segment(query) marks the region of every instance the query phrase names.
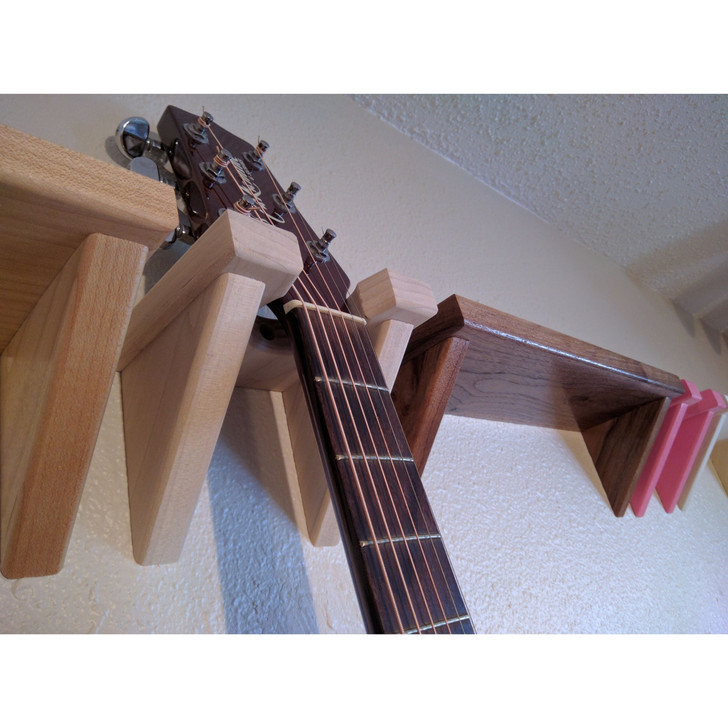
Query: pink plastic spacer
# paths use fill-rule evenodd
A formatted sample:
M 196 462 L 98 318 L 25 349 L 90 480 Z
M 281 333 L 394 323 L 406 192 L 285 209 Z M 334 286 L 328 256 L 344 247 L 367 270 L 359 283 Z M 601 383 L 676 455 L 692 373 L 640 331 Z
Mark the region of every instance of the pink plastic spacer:
M 643 516 L 662 473 L 669 454 L 689 406 L 699 402 L 702 398 L 696 384 L 685 380 L 681 380 L 685 393 L 672 400 L 643 469 L 630 501 L 631 507 L 636 517 Z
M 666 513 L 672 513 L 677 503 L 707 434 L 714 415 L 726 408 L 726 401 L 723 395 L 713 390 L 704 390 L 701 394 L 701 401 L 689 406 L 669 454 L 656 488 Z

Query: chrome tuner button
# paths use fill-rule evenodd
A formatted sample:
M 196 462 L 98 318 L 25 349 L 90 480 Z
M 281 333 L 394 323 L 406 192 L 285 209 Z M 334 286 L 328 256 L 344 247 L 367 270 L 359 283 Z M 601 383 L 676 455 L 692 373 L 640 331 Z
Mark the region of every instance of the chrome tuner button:
M 139 117 L 129 117 L 121 122 L 118 126 L 116 132 L 116 142 L 119 149 L 124 156 L 128 159 L 134 159 L 142 156 L 146 149 L 149 140 L 150 132 L 150 127 L 149 123 L 146 119 Z
M 208 143 L 207 130 L 213 120 L 212 115 L 207 112 L 203 112 L 196 122 L 192 122 L 184 124 L 183 128 L 192 141 L 193 145 Z

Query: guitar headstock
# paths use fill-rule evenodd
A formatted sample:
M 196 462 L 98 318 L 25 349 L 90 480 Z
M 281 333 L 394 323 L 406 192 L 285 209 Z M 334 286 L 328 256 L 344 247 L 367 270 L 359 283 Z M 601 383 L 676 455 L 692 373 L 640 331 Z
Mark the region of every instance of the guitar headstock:
M 293 233 L 299 242 L 304 268 L 295 292 L 281 299 L 281 305 L 294 298 L 301 298 L 316 304 L 344 309 L 349 280 L 327 249 L 335 234 L 330 229 L 317 234 L 298 210 L 296 196 L 302 187 L 296 182 L 282 186 L 267 167 L 265 156 L 269 144 L 260 139 L 254 146 L 219 126 L 208 112 L 196 115 L 169 105 L 156 126 L 160 142 L 152 142 L 142 120 L 122 122 L 116 138 L 127 157 L 147 157 L 165 166 L 159 175 L 174 183 L 183 207 L 178 234 L 183 241 L 193 244 L 224 211 L 230 209 Z

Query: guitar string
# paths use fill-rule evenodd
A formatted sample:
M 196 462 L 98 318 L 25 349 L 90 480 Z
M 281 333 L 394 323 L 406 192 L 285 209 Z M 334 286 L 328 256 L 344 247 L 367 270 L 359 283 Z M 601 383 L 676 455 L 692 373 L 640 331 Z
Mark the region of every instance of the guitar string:
M 400 612 L 399 606 L 395 597 L 389 574 L 382 555 L 377 536 L 359 475 L 355 466 L 348 440 L 338 407 L 332 407 L 338 423 L 350 468 L 359 493 L 361 506 L 366 518 L 375 552 L 393 605 L 400 631 L 404 633 L 405 629 Z M 420 631 L 416 615 L 417 613 L 407 587 L 407 583 L 396 555 L 391 534 L 386 523 L 386 519 L 379 496 L 374 487 L 374 495 L 380 515 L 384 524 L 388 539 L 393 548 L 395 558 L 417 630 Z M 319 345 L 318 339 L 314 332 L 309 309 L 303 306 L 301 315 L 305 317 L 314 343 L 322 373 L 326 375 L 326 368 Z M 333 391 L 328 377 L 324 375 L 323 380 L 332 402 L 335 401 Z M 321 327 L 330 349 L 330 344 L 323 325 L 323 318 L 320 310 L 316 309 L 316 313 L 320 319 Z M 347 401 L 347 407 L 353 425 L 355 421 L 350 407 Z M 337 374 L 343 390 L 343 384 L 337 369 Z M 358 433 L 358 428 L 354 427 L 354 431 Z M 369 464 L 365 462 L 367 469 Z M 295 283 L 293 289 L 297 288 Z M 369 473 L 372 484 L 371 473 Z
M 403 500 L 405 504 L 405 508 L 412 524 L 413 529 L 417 535 L 417 541 L 420 547 L 420 551 L 426 566 L 438 600 L 444 618 L 446 618 L 445 610 L 440 597 L 440 591 L 435 583 L 430 564 L 430 560 L 425 553 L 424 549 L 420 540 L 417 527 L 415 526 L 399 476 L 395 468 L 395 475 Z M 447 570 L 444 568 L 437 549 L 433 549 L 437 565 L 435 568 L 439 570 L 445 584 L 447 593 L 455 613 L 459 613 L 461 611 L 459 606 L 455 602 L 448 580 L 447 573 L 454 580 L 460 593 L 462 593 L 453 570 L 446 553 L 444 555 L 448 566 Z M 418 509 L 423 520 L 427 520 L 416 488 L 409 471 L 405 470 L 406 475 L 415 498 Z M 347 322 L 345 324 L 351 345 L 353 345 L 351 334 L 352 328 L 361 346 L 362 343 L 362 336 L 355 322 Z M 384 404 L 384 397 L 381 391 L 377 392 L 383 407 L 386 417 L 391 432 L 393 425 L 388 409 Z M 347 285 L 343 280 L 342 270 L 334 265 L 336 275 L 340 278 L 342 288 L 346 289 Z M 365 361 L 368 367 L 374 381 L 374 372 L 372 362 L 365 356 Z M 382 431 L 384 445 L 387 450 L 387 455 L 391 460 L 391 454 L 387 440 Z M 366 378 L 362 369 L 359 357 L 355 357 L 355 361 L 359 364 L 359 369 L 364 381 Z M 403 457 L 407 454 L 403 451 L 400 443 L 397 443 L 398 455 Z M 311 234 L 315 234 L 306 220 L 301 216 L 301 222 L 308 227 Z M 277 186 L 275 179 L 268 169 L 268 173 L 272 183 Z M 333 295 L 325 278 L 323 280 L 331 295 Z M 301 232 L 293 219 L 293 222 L 300 236 Z M 377 421 L 381 432 L 382 424 L 377 417 Z M 430 511 L 430 517 L 435 520 L 431 513 L 431 509 L 428 504 L 427 510 Z M 371 392 L 367 390 L 372 406 Z M 349 302 L 350 308 L 352 302 Z
M 446 592 L 455 613 L 460 613 L 461 607 L 456 604 L 452 591 L 448 582 L 448 574 L 455 582 L 463 604 L 467 613 L 467 606 L 462 598 L 462 591 L 459 585 L 456 575 L 448 558 L 446 548 L 444 555 L 447 565 L 447 570 L 443 565 L 440 555 L 433 545 L 433 551 L 437 565 L 434 569 L 438 569 L 444 581 L 446 588 Z M 416 504 L 422 518 L 427 521 L 424 507 L 419 496 L 418 490 L 412 478 L 409 470 L 406 470 L 406 476 L 415 495 Z M 394 426 L 388 407 L 383 407 L 390 431 Z M 363 315 L 356 301 L 352 301 L 348 304 L 352 312 Z M 373 366 L 371 361 L 365 357 L 365 363 L 369 369 L 370 373 L 374 376 Z M 402 449 L 402 444 L 398 443 L 398 456 L 409 454 Z M 434 581 L 428 558 L 423 555 L 432 580 Z M 428 502 L 425 509 L 430 513 L 430 517 L 434 520 L 434 515 Z M 417 478 L 420 482 L 420 486 L 424 491 L 419 473 L 417 473 Z M 439 600 L 439 591 L 436 586 L 435 588 Z M 358 337 L 359 331 L 355 328 L 354 330 Z M 401 424 L 397 418 L 397 425 L 401 427 Z M 381 392 L 379 396 L 383 398 Z M 436 525 L 439 532 L 439 526 Z
M 446 617 L 445 611 L 440 596 L 440 591 L 435 584 L 430 565 L 429 561 L 425 553 L 421 543 L 420 544 L 420 551 L 429 575 L 430 579 L 434 588 L 435 594 L 444 618 Z M 450 599 L 457 614 L 460 611 L 457 606 L 454 602 L 454 599 L 450 591 L 450 587 L 447 583 L 447 578 L 444 572 L 437 549 L 433 548 L 435 556 L 438 563 L 439 569 L 445 581 Z M 423 597 L 423 602 L 430 616 L 432 625 L 435 623 L 431 616 L 428 603 L 421 585 L 418 572 L 415 569 L 415 573 L 418 583 L 419 588 L 420 586 L 420 591 Z M 402 497 L 405 498 L 401 481 L 397 472 L 396 467 L 392 461 L 392 467 L 399 486 Z M 408 515 L 410 516 L 410 521 L 412 522 L 413 530 L 417 533 L 417 529 L 412 520 L 411 514 L 409 512 L 409 508 L 405 499 L 405 507 L 408 511 Z M 267 170 L 272 182 L 277 189 L 279 194 L 282 194 L 280 188 L 278 188 L 275 180 L 272 176 L 269 169 Z M 416 490 L 414 493 L 417 504 L 422 516 L 422 506 L 417 495 Z M 400 530 L 404 533 L 404 529 L 402 527 L 401 521 L 397 512 L 395 508 L 395 513 L 398 521 Z M 295 223 L 295 220 L 291 220 L 296 228 L 299 235 L 302 239 L 301 231 Z M 235 180 L 234 180 L 239 189 L 242 195 L 243 191 L 241 185 Z M 262 210 L 268 219 L 269 222 L 272 222 L 270 218 L 265 211 L 265 207 L 263 206 Z M 382 472 L 382 476 L 386 479 L 383 468 L 380 461 L 380 469 Z M 370 402 L 373 407 L 373 402 L 371 398 L 371 392 L 366 392 L 369 396 Z M 409 472 L 406 472 L 407 477 L 410 481 L 410 485 L 412 485 L 410 474 Z M 358 338 L 360 338 L 358 330 L 355 326 L 354 330 Z M 353 344 L 351 337 L 350 332 L 346 331 L 351 343 Z M 392 496 L 390 491 L 388 494 L 394 508 Z M 390 416 L 385 407 L 385 413 L 388 420 Z M 453 578 L 454 576 L 451 566 L 449 570 Z M 372 444 L 376 450 L 373 436 L 372 437 Z M 398 561 L 397 566 L 401 572 L 401 567 Z M 412 560 L 412 554 L 408 553 L 411 562 Z M 341 277 L 341 273 L 340 269 L 336 271 Z M 260 217 L 257 213 L 257 211 L 250 211 L 256 213 L 256 217 Z M 445 624 L 448 624 L 448 630 L 449 628 L 449 624 L 446 619 L 445 620 Z M 338 332 L 334 326 L 334 329 L 338 337 Z M 310 281 L 312 285 L 316 286 L 313 281 Z M 361 365 L 360 367 L 360 372 L 363 376 L 363 371 L 361 371 Z M 244 179 L 244 181 L 247 185 L 248 180 Z M 419 543 L 419 534 L 417 535 L 417 539 Z M 255 192 L 251 191 L 251 194 L 255 195 Z M 368 363 L 371 370 L 371 362 Z M 385 445 L 388 448 L 386 444 L 386 439 L 384 439 Z M 353 377 L 350 372 L 351 379 L 353 380 Z M 234 179 L 234 174 L 230 177 Z M 359 401 L 360 406 L 361 408 L 361 401 Z M 445 553 L 445 557 L 447 560 L 447 556 Z M 351 326 L 347 327 L 351 329 Z M 455 580 L 457 584 L 457 579 L 455 579 Z M 302 221 L 306 222 L 305 219 Z M 215 139 L 217 140 L 219 144 L 219 140 Z M 331 293 L 330 288 L 329 291 Z M 362 412 L 363 414 L 363 407 Z M 380 395 L 381 398 L 381 392 Z M 390 422 L 391 425 L 391 419 Z M 380 427 L 381 430 L 381 424 Z M 371 472 L 370 475 L 371 478 Z M 409 593 L 408 596 L 409 599 Z
M 430 580 L 434 588 L 437 599 L 440 604 L 440 609 L 442 612 L 444 620 L 447 620 L 444 608 L 441 601 L 439 591 L 435 583 L 430 569 L 430 565 L 420 541 L 417 527 L 416 527 L 405 498 L 402 484 L 399 479 L 399 475 L 393 461 L 392 463 L 392 467 L 400 489 L 401 494 L 404 500 L 405 506 L 414 530 L 417 535 L 417 541 L 420 547 L 420 550 L 429 574 Z M 435 620 L 432 616 L 422 585 L 419 579 L 419 574 L 415 568 L 414 572 L 417 579 L 419 588 L 423 598 L 423 603 L 427 611 L 432 624 L 435 624 Z M 405 585 L 405 589 L 407 592 L 407 597 L 415 617 L 415 622 L 418 622 L 414 608 L 407 587 L 406 582 L 402 573 L 401 565 L 396 555 L 396 549 L 394 554 L 397 564 L 398 569 Z M 272 183 L 280 195 L 282 193 L 270 171 L 264 163 L 264 166 Z M 390 543 L 392 543 L 392 540 L 388 525 L 381 506 L 381 501 L 378 505 L 384 521 Z M 234 182 L 241 194 L 245 192 L 244 191 L 241 185 L 235 178 L 234 173 L 229 175 Z M 304 239 L 300 229 L 296 223 L 295 219 L 291 218 L 293 224 L 302 241 Z M 405 532 L 398 514 L 395 507 L 395 514 L 401 532 L 404 534 Z M 443 572 L 443 576 L 447 583 L 447 579 L 445 576 L 443 568 L 436 550 L 435 551 L 435 555 L 437 559 L 441 572 Z M 382 475 L 385 479 L 385 482 L 387 482 L 381 459 L 377 458 Z M 350 325 L 346 324 L 347 336 L 348 336 L 351 344 L 353 345 L 353 343 L 350 331 Z M 316 288 L 314 281 L 309 278 L 309 281 L 319 295 L 323 303 L 323 296 Z M 343 387 L 343 382 L 337 366 L 336 368 L 339 381 L 342 385 L 342 392 L 345 396 L 345 391 Z M 263 207 L 261 211 L 270 222 L 272 222 L 270 217 Z M 221 149 L 222 146 L 219 140 L 211 129 L 212 136 L 213 136 Z M 374 440 L 373 434 L 369 432 L 371 439 L 373 448 L 377 450 Z M 366 466 L 369 471 L 369 476 L 372 480 L 372 484 L 375 483 L 366 460 L 365 461 Z M 339 341 L 340 346 L 341 342 L 337 328 L 334 323 L 334 330 Z M 313 335 L 313 329 L 310 317 L 306 314 L 311 331 Z M 349 403 L 347 399 L 347 407 L 349 411 L 353 420 L 355 415 L 351 411 Z M 351 381 L 354 381 L 354 379 L 347 361 L 347 369 L 348 367 Z M 389 448 L 386 442 L 386 438 L 383 438 L 386 448 L 391 459 L 391 453 L 389 452 Z M 394 507 L 394 501 L 391 492 L 388 491 L 388 495 Z M 371 393 L 367 390 L 368 395 L 370 400 L 370 404 L 374 407 L 373 401 L 371 397 Z M 359 332 L 355 325 L 354 331 L 359 339 L 360 337 Z M 254 208 L 251 212 L 255 214 L 259 218 L 258 210 Z M 327 342 L 333 356 L 333 350 L 327 336 Z M 363 414 L 364 414 L 364 409 L 360 400 L 358 402 Z M 247 179 L 241 176 L 243 183 L 247 185 Z M 363 453 L 364 449 L 360 439 L 359 444 Z M 226 193 L 225 196 L 232 205 L 232 201 Z M 418 506 L 422 513 L 422 507 L 418 499 Z M 341 278 L 341 273 L 340 269 L 337 269 L 337 273 Z M 363 371 L 360 364 L 360 372 L 363 378 Z M 388 419 L 390 414 L 384 408 Z M 378 420 L 378 416 L 376 416 L 381 431 L 381 424 Z M 412 560 L 412 554 L 408 553 L 411 562 Z M 248 190 L 252 195 L 253 193 L 248 186 Z M 352 462 L 352 470 L 356 471 Z M 237 167 L 233 167 L 238 173 Z M 378 555 L 381 562 L 381 554 Z M 332 398 L 334 394 L 330 391 Z M 407 477 L 410 478 L 409 473 L 407 473 Z M 415 496 L 417 499 L 417 494 L 415 490 Z M 324 369 L 325 371 L 325 366 L 323 366 L 323 362 L 321 362 Z M 330 389 L 330 385 L 327 383 L 328 388 Z M 340 423 L 342 427 L 343 432 L 343 423 Z M 349 451 L 349 457 L 351 457 L 351 453 Z M 392 593 L 392 598 L 394 603 L 394 598 Z M 316 344 L 315 335 L 314 337 L 314 341 Z M 355 430 L 358 435 L 358 431 L 356 428 Z M 384 570 L 384 566 L 382 562 L 382 567 Z M 321 321 L 322 326 L 323 328 L 323 321 Z M 372 526 L 372 534 L 374 532 Z M 374 543 L 377 539 L 373 539 Z M 389 585 L 390 591 L 391 589 L 391 585 Z M 419 624 L 417 629 L 419 632 Z M 303 219 L 302 217 L 303 222 L 307 222 Z M 325 278 L 323 283 L 326 283 Z M 328 293 L 331 293 L 330 288 Z M 363 505 L 366 509 L 366 504 Z M 369 363 L 370 367 L 371 369 L 371 363 Z M 407 544 L 408 550 L 409 552 L 409 547 Z M 324 328 L 321 329 L 325 332 Z M 333 316 L 331 316 L 331 317 L 333 321 Z M 320 351 L 319 354 L 319 359 L 320 358 Z M 357 393 L 357 399 L 358 397 L 358 391 Z M 361 487 L 360 483 L 358 487 Z M 377 493 L 377 499 L 379 497 Z M 385 571 L 385 577 L 386 575 L 386 569 Z M 310 292 L 308 292 L 310 297 Z M 382 396 L 380 392 L 380 397 Z M 313 231 L 311 231 L 312 235 Z M 320 312 L 319 317 L 320 319 Z
M 365 455 L 370 448 L 365 446 L 359 433 L 362 430 L 368 434 L 375 464 L 378 468 L 385 486 L 384 491 L 391 505 L 395 521 L 392 525 L 403 537 L 407 537 L 407 530 L 404 525 L 390 485 L 391 476 L 387 476 L 382 458 L 381 449 L 377 445 L 362 399 L 360 388 L 353 386 L 353 399 L 357 402 L 361 421 L 365 422 L 365 428 L 355 428 L 359 449 L 363 457 L 363 462 L 375 492 L 377 494 L 376 481 L 369 464 L 369 460 Z M 420 535 L 410 512 L 400 479 L 397 465 L 391 456 L 381 424 L 379 417 L 376 412 L 370 388 L 365 386 L 364 390 L 369 400 L 370 408 L 380 429 L 381 439 L 387 449 L 389 465 L 398 484 L 404 509 L 408 516 L 418 544 L 421 548 Z M 412 545 L 409 540 L 404 540 L 404 549 L 409 559 L 424 608 L 431 623 L 436 621 L 431 611 L 429 602 L 411 551 Z M 341 392 L 354 421 L 357 421 L 351 409 L 352 403 L 341 380 L 341 373 L 333 355 L 333 349 L 326 329 L 322 328 L 332 354 L 332 360 L 336 373 L 336 377 L 342 385 Z M 329 317 L 332 323 L 333 334 L 337 341 L 339 350 L 344 349 L 337 323 L 331 313 Z M 382 513 L 388 539 L 392 545 L 394 554 L 399 568 L 399 560 L 392 540 L 390 528 L 386 515 Z M 354 382 L 358 380 L 352 371 L 348 357 L 344 361 L 348 376 L 348 381 Z M 356 326 L 355 322 L 343 320 L 343 324 L 348 333 L 350 326 Z M 415 610 L 415 619 L 419 628 L 419 619 Z M 349 339 L 353 350 L 353 342 L 349 333 Z M 422 558 L 426 558 L 424 552 L 421 547 Z M 357 361 L 357 355 L 353 357 Z
M 363 463 L 368 475 L 377 504 L 387 535 L 387 539 L 392 547 L 393 556 L 404 587 L 417 629 L 419 631 L 419 620 L 412 599 L 392 537 L 389 524 L 384 510 L 381 503 L 380 496 L 376 487 L 374 478 L 368 461 L 364 458 Z M 341 387 L 341 392 L 344 397 L 345 403 L 353 424 L 355 425 L 356 419 L 352 410 L 352 405 L 347 396 L 339 368 L 329 336 L 324 325 L 321 310 L 315 309 L 321 324 L 321 328 L 329 350 L 337 379 Z M 406 544 L 409 558 L 422 596 L 422 600 L 431 622 L 435 623 L 433 617 L 429 610 L 429 606 L 409 549 L 409 544 Z M 387 494 L 398 522 L 400 533 L 405 534 L 391 491 L 387 487 Z M 339 340 L 339 350 L 343 346 L 339 336 L 333 314 L 328 312 L 328 317 L 331 321 L 334 332 Z M 354 429 L 360 450 L 363 454 L 365 450 L 361 437 L 360 428 L 355 426 Z M 306 276 L 309 284 L 318 295 L 324 304 L 323 296 L 310 276 Z M 281 190 L 271 172 L 264 164 L 270 180 L 276 190 L 281 194 Z M 304 240 L 303 234 L 295 219 L 291 217 L 291 221 L 300 239 Z M 313 329 L 307 309 L 306 316 L 315 344 L 318 348 L 318 341 Z M 299 279 L 300 284 L 304 289 L 309 299 L 315 300 L 302 278 Z M 356 478 L 356 470 L 347 442 L 347 456 L 351 463 L 352 470 Z M 344 360 L 348 370 L 350 382 L 354 380 L 348 360 Z M 378 459 L 379 465 L 386 483 L 386 476 L 380 459 Z M 360 410 L 364 416 L 364 408 L 356 392 Z M 325 383 L 333 400 L 333 393 L 329 382 Z M 372 529 L 372 543 L 376 545 L 376 535 Z M 326 374 L 327 367 L 321 361 L 322 373 Z M 296 291 L 300 299 L 305 299 L 300 291 Z M 374 438 L 370 431 L 370 438 L 374 447 Z M 369 426 L 368 420 L 364 417 L 368 430 Z M 366 509 L 366 503 L 362 504 Z
M 437 600 L 444 618 L 446 618 L 445 610 L 440 597 L 440 591 L 436 584 L 430 567 L 430 563 L 423 546 L 419 538 L 418 530 L 414 523 L 414 520 L 410 511 L 401 481 L 399 475 L 395 466 L 393 465 L 395 477 L 400 490 L 406 511 L 414 531 L 417 536 L 417 541 L 420 548 L 420 552 L 422 556 L 435 592 Z M 456 613 L 460 611 L 455 603 L 454 598 L 447 582 L 447 577 L 438 553 L 436 549 L 433 550 L 437 561 L 437 565 L 447 587 L 448 594 L 452 605 Z M 406 476 L 412 489 L 421 517 L 425 518 L 422 505 L 416 489 L 413 484 L 410 472 L 406 470 Z M 354 324 L 347 323 L 346 328 L 350 343 L 353 347 L 353 341 L 351 335 L 351 328 L 353 327 L 360 344 L 362 343 L 360 333 L 358 327 Z M 388 454 L 391 459 L 391 453 L 382 429 L 382 424 L 378 417 L 376 417 L 385 446 L 388 450 Z M 387 409 L 383 404 L 383 395 L 379 391 L 379 397 L 387 417 L 391 429 L 392 423 Z M 341 270 L 337 268 L 336 272 L 341 281 L 343 290 L 347 288 L 347 286 L 343 279 Z M 360 373 L 364 379 L 364 374 L 357 356 L 355 359 L 359 365 Z M 272 183 L 277 187 L 276 182 L 269 170 L 268 173 Z M 370 400 L 370 404 L 374 407 L 371 393 L 368 389 L 367 394 Z M 328 281 L 324 278 L 324 283 L 328 289 L 330 295 L 333 295 L 328 285 Z M 313 232 L 305 219 L 301 218 L 303 223 L 307 225 L 313 235 Z M 301 237 L 301 232 L 293 219 L 294 226 Z M 424 602 L 429 614 L 429 605 L 423 595 Z M 380 460 L 380 467 L 386 483 L 386 477 L 384 474 L 382 465 Z M 370 370 L 373 376 L 372 362 L 368 362 Z M 454 578 L 451 567 L 448 562 L 449 572 Z M 372 437 L 372 444 L 376 450 L 373 435 Z M 338 338 L 338 331 L 335 326 L 334 330 Z M 324 303 L 323 296 L 319 291 L 319 295 Z M 410 551 L 409 556 L 412 562 L 412 555 Z M 419 573 L 415 570 L 417 576 L 419 581 Z M 400 528 L 403 534 L 405 530 L 401 528 L 401 521 Z M 350 372 L 350 377 L 352 381 L 354 379 Z M 400 454 L 403 454 L 400 446 L 399 448 Z M 390 500 L 392 500 L 391 492 L 389 492 Z M 419 584 L 421 592 L 422 592 L 421 584 Z M 359 401 L 360 406 L 361 408 L 361 401 Z M 449 624 L 447 629 L 450 629 Z M 341 346 L 340 337 L 339 342 Z M 348 361 L 347 366 L 348 369 Z
M 397 468 L 392 459 L 392 455 L 378 415 L 375 414 L 375 418 L 379 427 L 383 442 L 397 482 L 405 509 L 416 537 L 416 541 L 418 545 L 437 599 L 442 614 L 449 631 L 452 631 L 447 619 L 447 615 L 440 596 L 440 592 L 434 579 L 431 569 L 429 561 L 420 538 L 419 530 L 416 526 L 405 495 L 404 490 Z M 387 486 L 387 493 L 392 504 L 396 519 L 401 533 L 405 536 L 405 529 L 404 529 L 389 486 L 389 482 L 384 470 L 383 462 L 380 457 L 373 433 L 369 427 L 369 422 L 365 416 L 372 446 L 377 456 L 376 459 L 384 481 Z M 435 624 L 435 620 L 432 615 L 428 601 L 421 583 L 418 570 L 414 567 L 414 563 L 409 542 L 405 541 L 410 562 L 412 563 L 413 569 L 422 598 L 424 605 L 432 624 Z M 353 349 L 353 339 L 351 335 L 352 326 L 361 347 L 362 343 L 361 335 L 355 322 L 346 321 L 344 325 L 349 342 Z M 423 520 L 427 520 L 424 515 L 422 507 L 417 494 L 417 490 L 414 486 L 409 471 L 405 470 L 408 479 Z M 440 571 L 447 585 L 447 578 L 438 554 L 436 548 L 434 551 Z M 378 393 L 382 407 L 385 412 L 390 425 L 390 432 L 392 424 L 386 406 L 384 406 L 384 400 L 381 390 Z M 366 387 L 366 391 L 372 410 L 376 412 L 370 389 Z M 359 366 L 359 371 L 362 380 L 365 380 L 364 373 L 358 356 L 353 357 Z M 355 381 L 348 359 L 344 362 L 348 370 L 350 381 Z M 359 391 L 354 387 L 355 394 L 363 416 L 364 414 L 364 408 L 359 397 Z M 340 349 L 342 344 L 338 329 L 334 322 L 333 330 L 338 340 Z M 275 179 L 266 166 L 271 183 L 280 191 Z M 320 298 L 322 303 L 326 303 L 323 296 L 316 288 L 315 283 L 309 279 Z M 295 220 L 291 218 L 293 224 L 302 240 L 303 236 Z M 341 270 L 336 267 L 336 272 L 341 279 L 342 287 L 346 288 L 342 277 Z M 451 593 L 450 595 L 451 601 L 456 613 L 459 611 Z M 334 296 L 325 278 L 322 279 L 327 288 L 330 295 Z M 371 362 L 368 362 L 373 381 L 374 379 L 374 371 L 373 373 Z M 305 219 L 300 218 L 309 228 L 312 235 L 313 233 Z M 340 381 L 341 378 L 337 367 L 337 374 Z M 346 396 L 345 392 L 342 386 L 342 393 Z M 400 454 L 404 454 L 399 447 Z M 362 446 L 362 454 L 365 450 Z M 331 317 L 333 322 L 333 314 Z
M 335 415 L 342 435 L 342 439 L 347 450 L 348 458 L 359 495 L 359 499 L 372 537 L 371 539 L 374 546 L 376 555 L 385 580 L 387 590 L 394 609 L 395 615 L 399 628 L 399 632 L 405 632 L 405 628 L 390 579 L 381 551 L 377 542 L 376 533 L 367 504 L 367 500 L 364 494 L 362 485 L 360 480 L 349 448 L 349 444 L 345 434 L 345 429 L 338 409 L 334 408 Z M 323 360 L 323 356 L 319 347 L 319 343 L 314 331 L 309 311 L 304 308 L 303 315 L 307 321 L 308 325 L 314 344 L 322 373 L 326 374 L 326 367 Z M 412 614 L 414 624 L 416 625 L 417 631 L 420 631 L 417 617 L 417 613 L 406 586 L 406 581 L 395 552 L 395 558 L 405 590 Z M 387 529 L 387 534 L 390 541 L 393 545 L 392 537 L 387 528 L 383 509 L 376 490 L 374 494 L 379 507 L 380 515 Z M 334 397 L 330 382 L 324 377 L 332 402 Z M 347 405 L 353 424 L 354 418 L 347 401 Z M 293 222 L 296 227 L 302 241 L 304 236 Z M 305 297 L 298 291 L 296 290 L 296 294 L 302 299 Z M 221 147 L 220 143 L 213 131 L 212 135 Z M 235 183 L 242 193 L 242 188 L 235 179 Z M 317 308 L 317 313 L 320 319 L 322 314 Z M 322 330 L 326 331 L 323 325 L 323 320 L 321 319 Z M 343 383 L 339 374 L 339 380 L 342 385 L 343 392 Z M 333 359 L 333 352 L 329 343 L 329 350 L 330 348 Z M 231 204 L 232 202 L 226 193 L 225 194 Z M 313 298 L 308 290 L 308 297 Z M 234 175 L 230 173 L 230 177 L 234 179 Z M 268 171 L 269 176 L 272 178 L 270 171 Z M 270 222 L 270 216 L 266 215 Z M 264 214 L 266 210 L 261 210 Z M 296 288 L 296 283 L 292 288 Z M 300 281 L 304 287 L 303 281 Z M 358 430 L 354 428 L 355 433 Z

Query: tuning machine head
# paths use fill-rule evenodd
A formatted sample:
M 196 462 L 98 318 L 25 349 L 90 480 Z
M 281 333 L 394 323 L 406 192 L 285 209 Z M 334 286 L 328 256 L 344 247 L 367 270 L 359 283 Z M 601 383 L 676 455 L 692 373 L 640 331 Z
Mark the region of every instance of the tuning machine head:
M 118 148 L 127 159 L 134 159 L 143 155 L 146 149 L 150 136 L 150 126 L 148 121 L 141 117 L 129 117 L 121 122 L 117 128 L 115 136 Z
M 317 262 L 325 262 L 329 260 L 329 256 L 328 247 L 332 240 L 336 237 L 336 233 L 332 229 L 327 229 L 318 240 L 307 241 L 307 246 L 312 255 L 312 259 L 309 259 L 309 268 Z
M 295 206 L 293 201 L 296 194 L 301 190 L 301 186 L 297 182 L 292 182 L 283 194 L 273 193 L 273 200 L 276 211 L 280 213 L 293 212 L 295 211 Z
M 208 143 L 207 129 L 213 121 L 213 116 L 204 110 L 200 117 L 194 122 L 184 124 L 184 129 L 191 141 L 193 145 L 204 144 Z
M 115 138 L 118 149 L 125 158 L 132 161 L 128 168 L 154 178 L 170 183 L 164 170 L 164 166 L 168 159 L 167 151 L 160 141 L 152 137 L 149 122 L 141 117 L 129 117 L 121 122 L 116 129 Z M 155 176 L 154 170 L 148 160 L 156 165 L 157 171 Z
M 259 140 L 257 146 L 254 150 L 246 152 L 243 156 L 244 163 L 251 169 L 258 171 L 264 170 L 264 163 L 262 159 L 264 154 L 269 148 L 269 144 L 263 140 Z

